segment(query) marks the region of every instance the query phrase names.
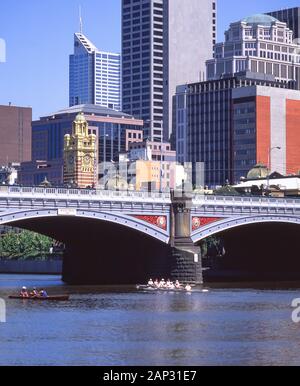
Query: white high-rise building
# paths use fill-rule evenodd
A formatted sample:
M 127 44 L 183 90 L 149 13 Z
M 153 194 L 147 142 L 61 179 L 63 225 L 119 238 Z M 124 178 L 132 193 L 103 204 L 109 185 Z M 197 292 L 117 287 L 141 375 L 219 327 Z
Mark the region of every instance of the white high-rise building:
M 225 42 L 216 44 L 214 58 L 207 61 L 207 72 L 208 80 L 211 80 L 223 78 L 244 72 L 251 73 L 252 79 L 263 74 L 267 80 L 272 80 L 289 84 L 290 88 L 300 89 L 300 63 L 299 46 L 294 40 L 293 35 L 293 31 L 289 29 L 286 23 L 282 22 L 271 16 L 262 14 L 257 14 L 231 24 L 229 30 L 225 32 Z
M 122 78 L 123 112 L 142 118 L 145 122 L 144 131 L 144 137 L 155 141 L 168 140 L 174 127 L 174 113 L 173 98 L 176 92 L 176 85 L 203 80 L 205 76 L 205 61 L 212 57 L 216 36 L 216 0 L 122 0 Z
M 96 48 L 94 44 L 89 41 L 86 36 L 81 33 L 75 33 L 74 38 L 74 54 L 70 55 L 69 84 L 69 102 L 70 106 L 85 104 L 93 104 L 102 106 L 116 110 L 121 110 L 121 58 L 120 54 L 101 51 Z

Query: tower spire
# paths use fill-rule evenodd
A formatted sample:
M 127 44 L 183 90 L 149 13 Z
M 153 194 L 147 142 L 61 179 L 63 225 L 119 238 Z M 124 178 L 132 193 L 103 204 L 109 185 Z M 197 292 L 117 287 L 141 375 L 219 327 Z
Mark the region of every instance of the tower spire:
M 83 25 L 82 16 L 82 12 L 81 5 L 79 5 L 79 22 L 80 30 L 80 34 L 83 34 Z

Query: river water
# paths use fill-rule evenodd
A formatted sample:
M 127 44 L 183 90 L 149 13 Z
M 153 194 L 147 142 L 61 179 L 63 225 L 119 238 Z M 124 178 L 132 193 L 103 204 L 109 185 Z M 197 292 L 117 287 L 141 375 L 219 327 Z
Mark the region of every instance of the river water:
M 260 289 L 251 284 L 243 285 L 244 288 L 210 288 L 209 293 L 140 293 L 131 287 L 70 287 L 63 284 L 57 276 L 41 276 L 0 275 L 0 297 L 6 300 L 7 312 L 7 323 L 0 323 L 0 365 L 131 365 L 180 365 L 299 365 L 300 325 L 292 322 L 292 299 L 300 297 L 300 284 L 294 288 L 287 284 L 280 290 L 277 285 L 260 285 Z M 40 303 L 30 301 L 8 300 L 7 296 L 15 293 L 23 285 L 45 287 L 50 294 L 71 294 L 70 302 Z

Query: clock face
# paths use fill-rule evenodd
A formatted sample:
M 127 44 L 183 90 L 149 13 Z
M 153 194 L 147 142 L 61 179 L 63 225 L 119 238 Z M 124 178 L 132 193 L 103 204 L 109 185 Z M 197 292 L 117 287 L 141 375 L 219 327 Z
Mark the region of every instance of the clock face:
M 83 161 L 84 165 L 85 165 L 89 166 L 91 163 L 91 157 L 89 155 L 85 155 L 87 156 L 84 156 Z
M 74 163 L 74 156 L 72 155 L 71 154 L 68 158 L 68 163 L 71 165 L 75 164 Z

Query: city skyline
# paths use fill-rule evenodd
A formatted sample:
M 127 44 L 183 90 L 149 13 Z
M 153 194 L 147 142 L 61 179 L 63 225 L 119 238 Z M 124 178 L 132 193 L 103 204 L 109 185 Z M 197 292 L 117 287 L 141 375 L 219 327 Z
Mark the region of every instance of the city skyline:
M 33 108 L 33 119 L 68 106 L 68 56 L 72 49 L 73 39 L 73 34 L 79 30 L 79 2 L 73 1 L 63 4 L 57 0 L 46 1 L 39 3 L 33 0 L 29 0 L 22 4 L 14 0 L 0 5 L 0 24 L 3 28 L 0 32 L 0 37 L 6 41 L 6 63 L 0 63 L 0 81 L 2 86 L 0 93 L 0 103 L 5 105 L 10 102 L 14 105 L 29 106 Z M 92 40 L 99 49 L 104 51 L 121 52 L 121 5 L 120 0 L 106 1 L 86 0 L 81 2 L 83 18 L 83 30 L 87 37 Z M 244 17 L 255 13 L 268 12 L 278 9 L 298 6 L 297 1 L 291 0 L 287 1 L 277 0 L 273 2 L 261 1 L 256 0 L 248 4 L 241 4 L 236 0 L 218 0 L 218 41 L 223 41 L 224 31 L 228 28 L 230 23 Z M 47 18 L 42 16 L 47 13 Z M 59 7 L 60 12 L 56 12 Z

